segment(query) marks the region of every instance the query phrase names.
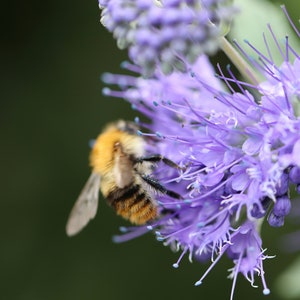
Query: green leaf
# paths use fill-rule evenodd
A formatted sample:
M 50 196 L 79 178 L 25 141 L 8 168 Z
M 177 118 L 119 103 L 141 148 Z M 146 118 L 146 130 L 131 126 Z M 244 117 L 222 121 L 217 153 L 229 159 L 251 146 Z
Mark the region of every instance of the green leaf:
M 300 257 L 297 258 L 297 259 L 293 261 L 285 271 L 280 275 L 275 283 L 275 288 L 277 293 L 284 299 L 299 299 L 300 297 L 300 283 L 299 285 L 300 279 Z
M 283 46 L 285 42 L 285 36 L 289 35 L 289 44 L 300 54 L 300 48 L 299 39 L 295 34 L 282 10 L 279 5 L 270 3 L 269 1 L 255 0 L 235 0 L 235 5 L 242 11 L 234 19 L 231 31 L 229 35 L 230 39 L 236 39 L 246 52 L 253 57 L 257 57 L 257 55 L 242 41 L 247 40 L 265 55 L 268 55 L 267 48 L 264 43 L 263 34 L 265 32 L 269 48 L 271 49 L 272 57 L 276 64 L 280 64 L 283 60 L 283 59 L 278 50 L 270 32 L 266 24 L 270 24 L 273 32 L 280 43 Z

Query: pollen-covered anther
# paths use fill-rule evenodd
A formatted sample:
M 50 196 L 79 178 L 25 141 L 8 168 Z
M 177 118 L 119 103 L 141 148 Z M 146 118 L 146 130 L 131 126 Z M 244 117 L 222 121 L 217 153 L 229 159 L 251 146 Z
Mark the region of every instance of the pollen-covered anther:
M 200 286 L 202 283 L 202 281 L 200 280 L 196 282 L 195 283 L 194 285 L 196 286 Z

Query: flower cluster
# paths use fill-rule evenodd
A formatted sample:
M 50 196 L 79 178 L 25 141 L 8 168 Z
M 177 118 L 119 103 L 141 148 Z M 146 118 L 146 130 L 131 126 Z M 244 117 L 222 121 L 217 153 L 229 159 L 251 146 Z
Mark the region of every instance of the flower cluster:
M 102 10 L 101 21 L 108 30 L 112 32 L 117 41 L 119 47 L 124 48 L 129 47 L 129 56 L 136 64 L 142 67 L 143 74 L 147 75 L 152 74 L 156 67 L 157 63 L 161 64 L 162 70 L 166 73 L 171 72 L 174 67 L 178 69 L 184 69 L 184 65 L 180 58 L 183 57 L 192 62 L 202 53 L 212 53 L 216 51 L 218 46 L 218 38 L 224 29 L 222 25 L 228 23 L 237 10 L 232 6 L 228 0 L 126 0 L 99 0 L 99 5 Z
M 163 66 L 157 66 L 151 78 L 142 78 L 143 68 L 127 63 L 126 68 L 138 75 L 124 75 L 104 74 L 103 79 L 106 83 L 119 85 L 119 90 L 103 89 L 106 95 L 123 98 L 130 102 L 133 107 L 151 120 L 150 124 L 135 120 L 143 130 L 137 133 L 150 139 L 146 150 L 150 153 L 159 153 L 175 161 L 182 167 L 180 172 L 159 164 L 155 170 L 155 176 L 164 184 L 181 195 L 182 201 L 162 195 L 158 197 L 160 209 L 164 213 L 160 219 L 147 226 L 126 229 L 124 235 L 116 237 L 116 241 L 124 241 L 150 230 L 154 231 L 157 239 L 173 249 L 182 251 L 178 261 L 173 265 L 176 269 L 185 254 L 198 260 L 211 259 L 213 264 L 194 285 L 200 285 L 207 274 L 225 253 L 234 263 L 230 276 L 233 280 L 231 298 L 232 300 L 237 276 L 240 272 L 253 286 L 256 274 L 261 277 L 264 295 L 270 292 L 265 281 L 263 265 L 264 260 L 270 257 L 263 248 L 260 233 L 262 222 L 266 219 L 270 226 L 277 227 L 284 225 L 285 218 L 291 210 L 291 188 L 300 191 L 300 122 L 299 114 L 300 78 L 300 57 L 288 42 L 288 38 L 283 46 L 279 46 L 279 41 L 273 36 L 283 58 L 283 64 L 278 66 L 273 62 L 271 54 L 265 56 L 251 44 L 247 43 L 259 57 L 258 62 L 246 55 L 241 47 L 236 45 L 244 55 L 265 77 L 264 81 L 256 85 L 238 80 L 228 67 L 227 77 L 219 67 L 219 77 L 214 77 L 214 71 L 206 55 L 199 56 L 195 62 L 191 63 L 184 56 L 180 56 L 186 71 L 165 75 Z M 179 3 L 176 1 L 166 1 L 166 3 Z

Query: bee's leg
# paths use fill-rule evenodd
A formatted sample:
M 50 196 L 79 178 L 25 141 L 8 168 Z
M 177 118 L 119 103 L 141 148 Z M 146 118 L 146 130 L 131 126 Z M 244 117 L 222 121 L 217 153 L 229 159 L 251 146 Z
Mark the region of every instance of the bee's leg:
M 154 178 L 144 174 L 142 174 L 140 175 L 143 180 L 157 191 L 161 192 L 161 193 L 169 196 L 176 199 L 182 199 L 182 197 L 177 193 L 173 191 L 167 189 L 162 185 Z
M 148 156 L 142 157 L 141 157 L 137 159 L 137 163 L 148 162 L 156 163 L 161 161 L 165 164 L 173 168 L 180 169 L 182 169 L 179 165 L 167 158 L 159 154 L 155 155 Z

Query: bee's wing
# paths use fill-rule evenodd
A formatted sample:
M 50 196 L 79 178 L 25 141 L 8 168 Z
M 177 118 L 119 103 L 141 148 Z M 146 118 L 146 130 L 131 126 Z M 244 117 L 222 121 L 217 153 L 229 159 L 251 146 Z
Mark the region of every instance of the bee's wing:
M 95 217 L 97 211 L 98 203 L 99 192 L 100 182 L 100 175 L 96 174 L 97 173 L 92 173 L 80 194 L 73 207 L 70 213 L 69 218 L 67 222 L 66 228 L 66 232 L 68 236 L 72 236 L 76 234 L 86 226 L 89 221 Z

